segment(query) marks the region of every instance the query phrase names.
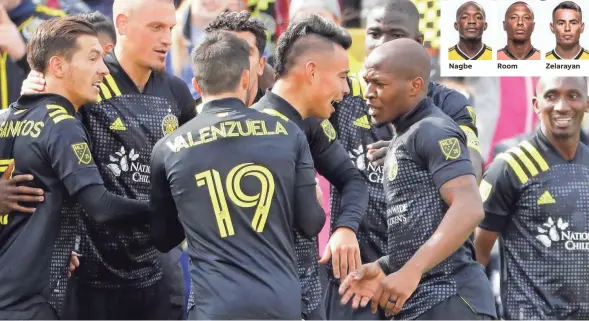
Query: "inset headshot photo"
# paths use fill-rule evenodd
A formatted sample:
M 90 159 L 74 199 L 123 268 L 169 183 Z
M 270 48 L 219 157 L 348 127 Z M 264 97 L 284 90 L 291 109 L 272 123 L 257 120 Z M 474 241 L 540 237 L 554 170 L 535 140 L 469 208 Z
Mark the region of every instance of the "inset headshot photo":
M 535 15 L 530 5 L 524 1 L 516 1 L 508 6 L 504 13 L 503 25 L 503 29 L 505 33 L 506 45 L 497 51 L 497 60 L 541 60 L 541 55 L 540 50 L 534 47 L 532 35 L 535 28 Z
M 550 25 L 550 29 L 555 39 L 555 47 L 546 53 L 545 60 L 589 60 L 589 52 L 582 46 L 581 41 L 584 32 L 583 11 L 580 5 L 572 1 L 564 1 L 559 3 L 554 8 L 552 12 L 552 19 Z
M 482 5 L 474 1 L 467 1 L 458 7 L 456 14 L 456 19 L 454 23 L 454 28 L 458 33 L 459 36 L 458 43 L 448 49 L 448 60 L 493 60 L 492 48 L 484 43 L 483 36 L 488 28 L 486 11 Z

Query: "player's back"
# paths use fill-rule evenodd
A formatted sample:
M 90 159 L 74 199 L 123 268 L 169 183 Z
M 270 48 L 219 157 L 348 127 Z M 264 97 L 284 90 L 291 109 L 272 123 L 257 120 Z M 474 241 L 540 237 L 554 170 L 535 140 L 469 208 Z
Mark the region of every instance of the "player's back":
M 32 305 L 49 302 L 49 274 L 53 245 L 59 233 L 61 221 L 60 216 L 62 208 L 67 202 L 69 194 L 61 180 L 52 167 L 55 163 L 52 154 L 56 153 L 51 142 L 60 139 L 57 125 L 75 126 L 80 123 L 72 116 L 75 112 L 70 103 L 61 96 L 53 95 L 39 95 L 21 98 L 9 108 L 5 119 L 0 120 L 0 172 L 4 172 L 9 162 L 14 160 L 15 168 L 12 175 L 31 174 L 36 178 L 29 186 L 45 190 L 44 201 L 33 205 L 37 208 L 33 214 L 11 212 L 0 216 L 0 311 L 15 310 L 27 311 Z M 63 263 L 65 273 L 66 257 Z
M 195 294 L 195 308 L 200 318 L 227 319 L 239 318 L 282 319 L 299 319 L 301 314 L 301 289 L 297 275 L 293 244 L 293 230 L 296 221 L 295 204 L 296 172 L 303 152 L 310 156 L 304 133 L 293 123 L 246 108 L 238 99 L 227 98 L 205 104 L 202 113 L 162 141 L 164 153 L 166 173 L 188 242 L 188 253 L 191 260 L 190 272 Z M 314 166 L 309 159 L 308 166 Z

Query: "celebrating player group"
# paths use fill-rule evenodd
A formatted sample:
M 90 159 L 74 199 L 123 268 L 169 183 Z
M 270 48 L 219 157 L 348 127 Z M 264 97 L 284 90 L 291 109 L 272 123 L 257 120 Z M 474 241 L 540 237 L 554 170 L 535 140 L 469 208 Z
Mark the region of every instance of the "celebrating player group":
M 501 239 L 503 317 L 507 319 L 589 319 L 589 241 L 589 148 L 580 142 L 581 122 L 589 107 L 586 78 L 539 78 L 532 105 L 541 122 L 532 136 L 496 157 L 484 172 L 474 107 L 463 94 L 430 81 L 431 64 L 419 27 L 419 12 L 411 0 L 386 0 L 369 9 L 366 32 L 366 57 L 362 73 L 351 74 L 347 55 L 353 39 L 345 28 L 317 14 L 297 15 L 277 42 L 271 68 L 263 55 L 266 44 L 265 25 L 245 12 L 223 13 L 210 24 L 192 53 L 193 89 L 201 96 L 196 103 L 183 81 L 165 72 L 165 62 L 177 16 L 172 0 L 114 0 L 114 30 L 105 29 L 93 15 L 59 17 L 42 23 L 28 41 L 26 54 L 31 70 L 18 101 L 0 113 L 0 308 L 0 319 L 221 319 L 356 320 L 417 319 L 493 320 L 498 317 L 494 294 L 484 266 L 497 239 Z M 316 172 L 331 183 L 331 231 L 325 251 L 320 257 L 317 236 L 326 223 Z M 175 262 L 183 246 L 189 256 L 190 294 L 184 307 L 182 271 Z M 360 150 L 364 166 L 357 166 L 349 156 Z M 327 269 L 327 281 L 321 279 L 322 269 Z

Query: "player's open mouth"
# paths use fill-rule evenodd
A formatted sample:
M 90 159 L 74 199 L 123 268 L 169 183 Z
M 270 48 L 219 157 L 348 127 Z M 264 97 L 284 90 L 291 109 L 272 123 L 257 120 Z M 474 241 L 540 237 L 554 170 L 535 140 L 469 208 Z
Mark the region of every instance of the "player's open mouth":
M 559 127 L 568 127 L 572 121 L 572 118 L 568 117 L 569 118 L 555 118 L 554 120 L 555 124 Z
M 375 106 L 368 103 L 367 102 L 367 106 L 369 110 L 368 111 L 368 112 L 370 116 L 373 116 L 378 113 L 378 112 L 380 108 L 376 107 Z
M 101 85 L 102 81 L 96 81 L 98 82 L 94 82 L 92 86 L 96 89 L 99 90 L 100 90 L 100 83 Z
M 155 52 L 159 54 L 164 56 L 167 55 L 167 50 L 154 50 Z

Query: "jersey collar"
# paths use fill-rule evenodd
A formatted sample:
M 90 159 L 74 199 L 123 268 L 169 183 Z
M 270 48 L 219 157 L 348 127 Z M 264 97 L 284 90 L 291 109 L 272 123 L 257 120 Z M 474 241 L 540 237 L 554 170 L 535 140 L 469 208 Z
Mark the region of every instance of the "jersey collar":
M 566 160 L 562 155 L 548 139 L 543 132 L 539 125 L 534 135 L 534 139 L 541 150 L 545 153 L 547 157 L 554 159 L 556 158 L 560 162 L 564 162 L 579 163 L 581 160 L 583 154 L 582 150 L 581 141 L 577 146 L 573 160 Z
M 151 89 L 154 76 L 156 72 L 152 70 L 148 80 L 142 92 L 138 88 L 130 77 L 121 66 L 119 61 L 115 54 L 113 49 L 109 54 L 104 57 L 104 60 L 109 70 L 111 75 L 115 80 L 118 86 L 123 87 L 123 91 L 132 92 L 139 94 L 148 93 Z
M 403 132 L 405 131 L 414 124 L 425 117 L 429 112 L 431 108 L 432 103 L 430 98 L 425 98 L 419 102 L 415 108 L 408 113 L 398 118 L 392 122 L 395 128 L 399 132 Z
M 303 119 L 301 115 L 291 104 L 281 97 L 274 93 L 269 90 L 267 90 L 264 98 L 268 100 L 274 107 L 278 111 L 290 120 L 297 124 L 301 123 Z
M 247 109 L 246 105 L 242 101 L 237 98 L 223 98 L 221 99 L 213 100 L 203 104 L 202 107 L 201 113 L 204 113 L 208 111 L 218 112 L 225 111 L 230 111 L 234 110 Z
M 44 101 L 45 104 L 54 104 L 59 106 L 65 108 L 70 115 L 75 115 L 76 111 L 72 103 L 64 97 L 60 95 L 56 94 L 37 94 L 33 95 L 22 95 L 17 101 L 17 103 L 14 108 L 17 110 L 22 109 L 27 109 L 36 106 L 39 102 Z

